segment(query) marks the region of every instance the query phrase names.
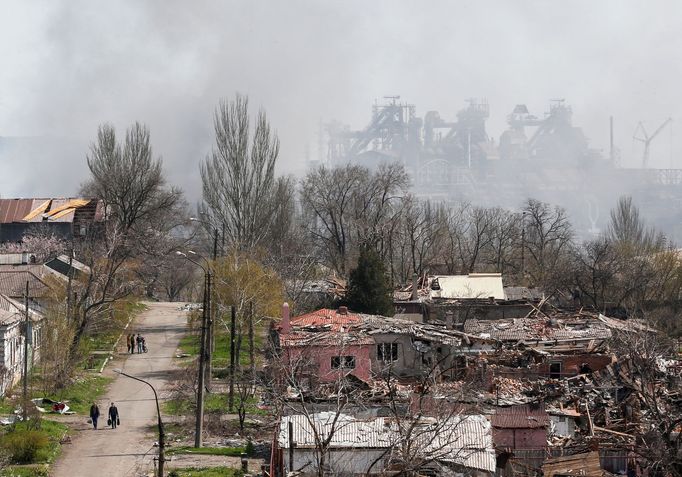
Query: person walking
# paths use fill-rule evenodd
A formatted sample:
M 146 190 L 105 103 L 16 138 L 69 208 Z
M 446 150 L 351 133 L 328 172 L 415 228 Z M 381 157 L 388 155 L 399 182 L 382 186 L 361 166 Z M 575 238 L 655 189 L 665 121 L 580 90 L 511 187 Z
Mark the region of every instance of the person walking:
M 127 351 L 130 355 L 131 351 L 131 334 L 129 334 L 126 336 L 127 346 Z
M 114 403 L 112 402 L 109 409 L 108 413 L 111 424 L 112 429 L 116 429 L 119 422 L 119 415 L 118 410 Z
M 134 333 L 130 335 L 130 353 L 133 354 L 134 354 L 135 348 L 135 335 Z
M 98 406 L 94 401 L 90 408 L 90 416 L 94 429 L 97 430 L 97 425 L 98 419 L 100 415 L 100 411 Z

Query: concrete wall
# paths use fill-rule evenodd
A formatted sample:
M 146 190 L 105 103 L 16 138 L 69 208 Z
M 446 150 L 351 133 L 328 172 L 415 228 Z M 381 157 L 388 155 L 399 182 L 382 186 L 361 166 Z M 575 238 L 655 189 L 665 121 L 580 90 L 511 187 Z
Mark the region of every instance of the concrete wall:
M 460 303 L 440 303 L 436 301 L 426 304 L 426 321 L 433 320 L 437 320 L 446 321 L 446 312 L 452 312 L 455 325 L 462 325 L 466 319 L 493 320 L 508 318 L 523 318 L 534 309 L 529 304 L 497 304 L 468 303 L 464 302 Z
M 401 334 L 388 334 L 378 333 L 371 335 L 376 343 L 371 350 L 372 372 L 377 375 L 389 369 L 398 376 L 418 376 L 430 370 L 435 363 L 440 363 L 441 370 L 449 370 L 457 358 L 457 350 L 450 346 L 437 343 L 428 343 L 428 351 L 424 353 L 419 352 L 414 344 L 415 340 L 427 343 L 424 339 L 413 339 L 411 335 Z M 398 359 L 394 361 L 380 361 L 378 355 L 378 345 L 384 343 L 389 344 L 396 343 L 398 347 Z
M 569 416 L 562 416 L 550 415 L 550 419 L 552 423 L 554 434 L 559 436 L 570 437 L 574 436 L 576 427 L 575 423 L 575 419 Z

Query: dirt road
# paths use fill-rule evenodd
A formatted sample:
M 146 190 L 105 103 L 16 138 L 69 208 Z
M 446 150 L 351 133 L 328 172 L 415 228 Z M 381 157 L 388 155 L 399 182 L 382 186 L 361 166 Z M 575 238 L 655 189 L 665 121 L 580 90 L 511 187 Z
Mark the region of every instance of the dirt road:
M 157 439 L 149 434 L 148 427 L 156 423 L 156 407 L 153 394 L 150 388 L 144 384 L 117 374 L 108 392 L 99 402 L 101 413 L 99 430 L 95 431 L 86 422 L 87 417 L 83 417 L 82 429 L 72 443 L 63 447 L 63 454 L 49 474 L 54 477 L 99 476 L 116 477 L 146 475 L 143 471 L 150 469 L 158 450 L 153 444 Z M 108 366 L 109 370 L 119 368 L 125 372 L 150 382 L 162 396 L 167 372 L 173 368 L 172 360 L 180 339 L 185 330 L 186 314 L 179 310 L 179 303 L 148 303 L 148 310 L 139 316 L 131 330 L 141 333 L 146 339 L 149 352 L 144 354 L 122 355 Z M 106 426 L 106 413 L 110 402 L 115 402 L 119 410 L 121 426 L 113 430 Z M 122 349 L 125 354 L 125 342 Z

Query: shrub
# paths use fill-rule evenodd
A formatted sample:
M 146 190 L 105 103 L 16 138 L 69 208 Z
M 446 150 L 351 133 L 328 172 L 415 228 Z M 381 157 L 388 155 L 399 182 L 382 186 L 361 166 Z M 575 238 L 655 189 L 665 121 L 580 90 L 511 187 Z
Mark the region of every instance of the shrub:
M 20 430 L 11 432 L 3 436 L 0 445 L 9 457 L 12 463 L 19 464 L 30 464 L 35 462 L 39 455 L 47 451 L 49 444 L 49 439 L 44 433 L 32 430 Z

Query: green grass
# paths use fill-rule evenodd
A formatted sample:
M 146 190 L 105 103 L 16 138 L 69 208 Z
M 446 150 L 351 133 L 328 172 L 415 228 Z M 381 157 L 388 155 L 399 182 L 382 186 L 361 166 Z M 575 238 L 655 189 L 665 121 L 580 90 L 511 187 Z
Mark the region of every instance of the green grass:
M 238 457 L 245 452 L 245 448 L 217 447 L 206 447 L 196 448 L 188 446 L 182 446 L 178 447 L 174 447 L 167 449 L 166 454 L 170 455 L 179 454 L 191 454 L 210 455 L 229 456 Z
M 50 463 L 58 456 L 61 448 L 60 442 L 68 431 L 68 427 L 64 424 L 54 421 L 41 418 L 38 429 L 32 429 L 36 422 L 20 422 L 5 428 L 0 441 L 3 442 L 9 436 L 14 433 L 20 434 L 35 431 L 47 438 L 47 445 L 38 449 L 36 457 L 32 463 Z
M 230 468 L 221 466 L 222 467 L 206 468 L 180 468 L 171 470 L 168 477 L 241 477 L 244 473 L 239 469 Z
M 74 383 L 58 391 L 55 395 L 45 396 L 58 401 L 67 401 L 70 408 L 77 413 L 85 415 L 89 415 L 89 409 L 93 401 L 100 399 L 113 379 L 99 375 L 89 375 L 87 374 L 82 376 Z
M 172 399 L 162 403 L 162 410 L 164 414 L 179 416 L 191 414 L 193 411 L 193 407 L 191 401 L 187 399 Z M 227 412 L 228 406 L 228 393 L 211 393 L 205 395 L 204 406 L 204 411 L 207 413 L 216 412 L 223 413 Z M 257 397 L 252 397 L 247 400 L 246 407 L 246 411 L 247 415 L 268 415 L 267 411 L 256 408 L 257 401 Z M 239 397 L 235 392 L 235 414 Z
M 214 368 L 227 367 L 229 364 L 229 354 L 230 346 L 229 333 L 220 330 L 215 336 L 215 346 L 212 358 Z M 199 345 L 200 337 L 198 333 L 193 333 L 182 337 L 179 347 L 182 352 L 194 356 L 199 355 Z M 242 340 L 239 361 L 244 366 L 249 366 L 248 335 L 243 335 Z M 260 330 L 256 330 L 254 337 L 254 352 L 257 363 L 261 354 L 258 350 L 262 348 L 263 342 L 263 334 Z
M 48 477 L 49 473 L 48 466 L 43 464 L 38 465 L 18 466 L 8 466 L 7 468 L 0 470 L 0 477 Z

